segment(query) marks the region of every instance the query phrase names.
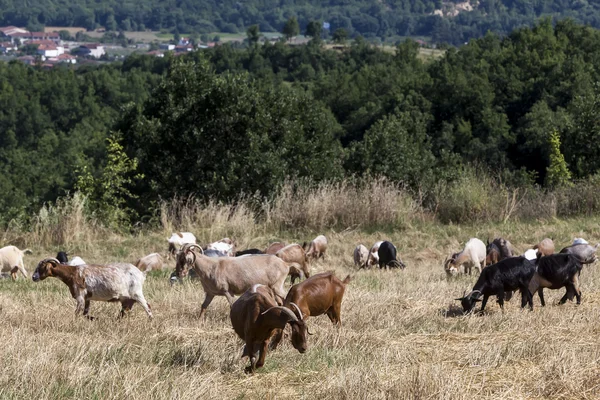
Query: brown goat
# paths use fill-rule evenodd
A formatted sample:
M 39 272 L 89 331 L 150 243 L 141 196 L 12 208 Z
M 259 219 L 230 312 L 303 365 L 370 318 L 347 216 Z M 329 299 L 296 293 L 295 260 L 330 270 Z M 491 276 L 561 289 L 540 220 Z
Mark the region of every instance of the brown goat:
M 266 248 L 264 252 L 265 254 L 274 255 L 280 250 L 287 246 L 286 245 L 284 242 L 276 242 L 272 243 Z
M 231 323 L 236 333 L 246 344 L 241 358 L 248 356 L 251 364 L 244 370 L 248 373 L 252 373 L 264 365 L 268 342 L 274 331 L 284 329 L 286 325 L 290 324 L 292 331 L 291 340 L 293 345 L 301 354 L 307 350 L 307 328 L 305 323 L 300 319 L 288 308 L 276 304 L 274 293 L 271 288 L 258 284 L 248 290 L 233 303 L 230 313 Z
M 342 281 L 332 272 L 324 272 L 313 276 L 298 284 L 291 287 L 284 301 L 284 305 L 294 311 L 300 320 L 304 320 L 310 316 L 318 316 L 326 313 L 332 323 L 341 327 L 341 306 L 346 286 L 351 280 L 350 274 Z M 283 334 L 283 330 L 279 330 L 271 343 L 271 348 L 275 349 L 282 338 Z
M 320 258 L 325 258 L 325 254 L 328 246 L 327 238 L 323 235 L 319 235 L 308 244 L 304 241 L 303 247 L 306 251 L 306 255 L 308 260 L 316 260 Z
M 278 251 L 275 255 L 280 258 L 284 261 L 290 263 L 296 263 L 301 266 L 301 270 L 299 270 L 294 267 L 290 267 L 291 284 L 292 282 L 292 286 L 297 279 L 301 279 L 303 274 L 305 278 L 310 277 L 306 255 L 304 249 L 298 244 L 290 244 Z
M 535 250 L 543 256 L 546 256 L 554 254 L 555 250 L 555 246 L 552 239 L 548 238 L 544 238 L 540 243 L 536 244 L 533 248 Z

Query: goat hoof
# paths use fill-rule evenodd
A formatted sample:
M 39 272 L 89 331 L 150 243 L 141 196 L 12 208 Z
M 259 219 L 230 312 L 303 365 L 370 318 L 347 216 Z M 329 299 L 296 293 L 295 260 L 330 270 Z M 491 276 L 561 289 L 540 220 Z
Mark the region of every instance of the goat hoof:
M 254 368 L 251 367 L 253 366 L 249 366 L 245 368 L 245 373 L 248 374 L 253 374 L 254 372 Z

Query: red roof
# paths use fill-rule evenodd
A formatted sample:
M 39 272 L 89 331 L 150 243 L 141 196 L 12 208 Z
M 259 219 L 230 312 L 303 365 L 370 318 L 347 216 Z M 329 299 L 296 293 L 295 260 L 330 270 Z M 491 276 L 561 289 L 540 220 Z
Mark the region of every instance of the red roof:
M 40 46 L 39 44 L 38 50 L 46 51 L 50 51 L 57 50 L 57 48 L 55 45 L 51 45 L 41 44 Z
M 31 40 L 33 41 L 29 41 L 28 44 L 32 44 L 43 45 L 55 46 L 55 42 L 54 42 L 50 40 Z
M 69 54 L 61 54 L 60 56 L 59 54 L 57 58 L 60 60 L 67 60 L 76 59 L 76 57 Z

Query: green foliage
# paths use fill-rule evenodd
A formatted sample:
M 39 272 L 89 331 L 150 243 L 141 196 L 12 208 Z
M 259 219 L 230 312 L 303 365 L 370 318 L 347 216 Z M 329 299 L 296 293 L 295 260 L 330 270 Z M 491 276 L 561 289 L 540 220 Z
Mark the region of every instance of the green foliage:
M 138 198 L 129 189 L 134 182 L 143 178 L 143 174 L 134 174 L 138 168 L 138 163 L 136 159 L 130 159 L 125 152 L 118 136 L 113 135 L 107 138 L 107 159 L 99 178 L 94 178 L 86 166 L 80 171 L 74 188 L 88 198 L 89 205 L 98 218 L 111 228 L 120 228 L 130 222 L 131 211 L 126 205 L 128 201 Z
M 246 30 L 248 40 L 251 45 L 257 44 L 259 40 L 261 35 L 260 30 L 258 25 L 252 25 Z
M 343 28 L 339 28 L 334 31 L 332 38 L 333 42 L 339 44 L 345 44 L 348 38 L 348 32 Z
M 283 27 L 282 32 L 288 41 L 299 34 L 300 30 L 299 29 L 299 25 L 296 17 L 294 16 L 289 18 Z
M 560 149 L 560 134 L 555 130 L 550 134 L 549 139 L 550 154 L 549 156 L 550 162 L 547 169 L 546 180 L 546 186 L 551 187 L 557 187 L 570 185 L 571 175 L 563 155 Z
M 121 126 L 129 145 L 139 159 L 141 170 L 146 176 L 145 185 L 138 190 L 149 201 L 171 196 L 193 194 L 205 199 L 212 198 L 229 199 L 256 192 L 267 196 L 287 177 L 311 177 L 316 180 L 328 179 L 342 176 L 343 153 L 338 140 L 340 128 L 331 114 L 308 94 L 288 87 L 275 88 L 261 85 L 244 74 L 216 74 L 206 60 L 200 59 L 195 63 L 174 61 L 166 77 L 140 111 L 133 108 Z

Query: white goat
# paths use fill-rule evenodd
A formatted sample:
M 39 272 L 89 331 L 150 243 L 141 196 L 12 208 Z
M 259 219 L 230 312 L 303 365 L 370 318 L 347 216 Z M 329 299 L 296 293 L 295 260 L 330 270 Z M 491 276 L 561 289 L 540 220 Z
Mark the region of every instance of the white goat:
M 448 275 L 454 275 L 458 273 L 461 266 L 464 268 L 464 273 L 471 275 L 472 268 L 475 267 L 481 274 L 482 266 L 485 267 L 486 251 L 486 246 L 482 241 L 476 238 L 471 238 L 466 244 L 464 248 L 461 252 L 453 254 L 450 258 L 445 261 L 444 268 Z
M 174 232 L 171 237 L 167 239 L 169 244 L 167 255 L 167 260 L 171 256 L 175 257 L 177 251 L 185 244 L 196 244 L 196 237 L 190 232 Z
M 375 243 L 374 243 L 369 252 L 366 264 L 365 263 L 365 268 L 369 268 L 373 266 L 374 265 L 378 265 L 379 263 L 379 258 L 378 251 L 380 246 L 383 242 L 384 241 L 379 241 Z
M 140 303 L 151 319 L 152 317 L 150 306 L 146 301 L 142 290 L 145 277 L 141 271 L 131 264 L 127 263 L 114 263 L 106 265 L 91 265 L 71 266 L 61 263 L 55 258 L 48 258 L 39 262 L 32 278 L 35 283 L 49 277 L 56 277 L 68 286 L 72 296 L 77 301 L 76 314 L 83 312 L 84 316 L 90 319 L 94 319 L 88 316 L 90 301 L 119 301 L 122 305 L 120 316 L 124 316 L 125 312 L 130 310 L 136 302 Z
M 0 273 L 6 273 L 10 272 L 12 279 L 16 281 L 17 272 L 20 271 L 22 275 L 26 278 L 28 277 L 27 272 L 24 266 L 23 258 L 24 254 L 30 254 L 32 253 L 30 249 L 21 250 L 14 246 L 7 246 L 0 249 Z
M 523 256 L 529 260 L 536 260 L 537 258 L 537 251 L 533 249 L 527 249 L 523 255 Z
M 205 248 L 208 250 L 214 250 L 225 253 L 228 257 L 235 257 L 235 246 L 232 240 L 228 238 L 225 238 L 210 244 Z
M 572 245 L 583 244 L 589 244 L 588 241 L 582 238 L 574 238 Z
M 354 256 L 354 264 L 360 268 L 362 268 L 366 267 L 366 264 L 369 257 L 369 251 L 364 245 L 360 244 L 355 248 L 353 256 Z

